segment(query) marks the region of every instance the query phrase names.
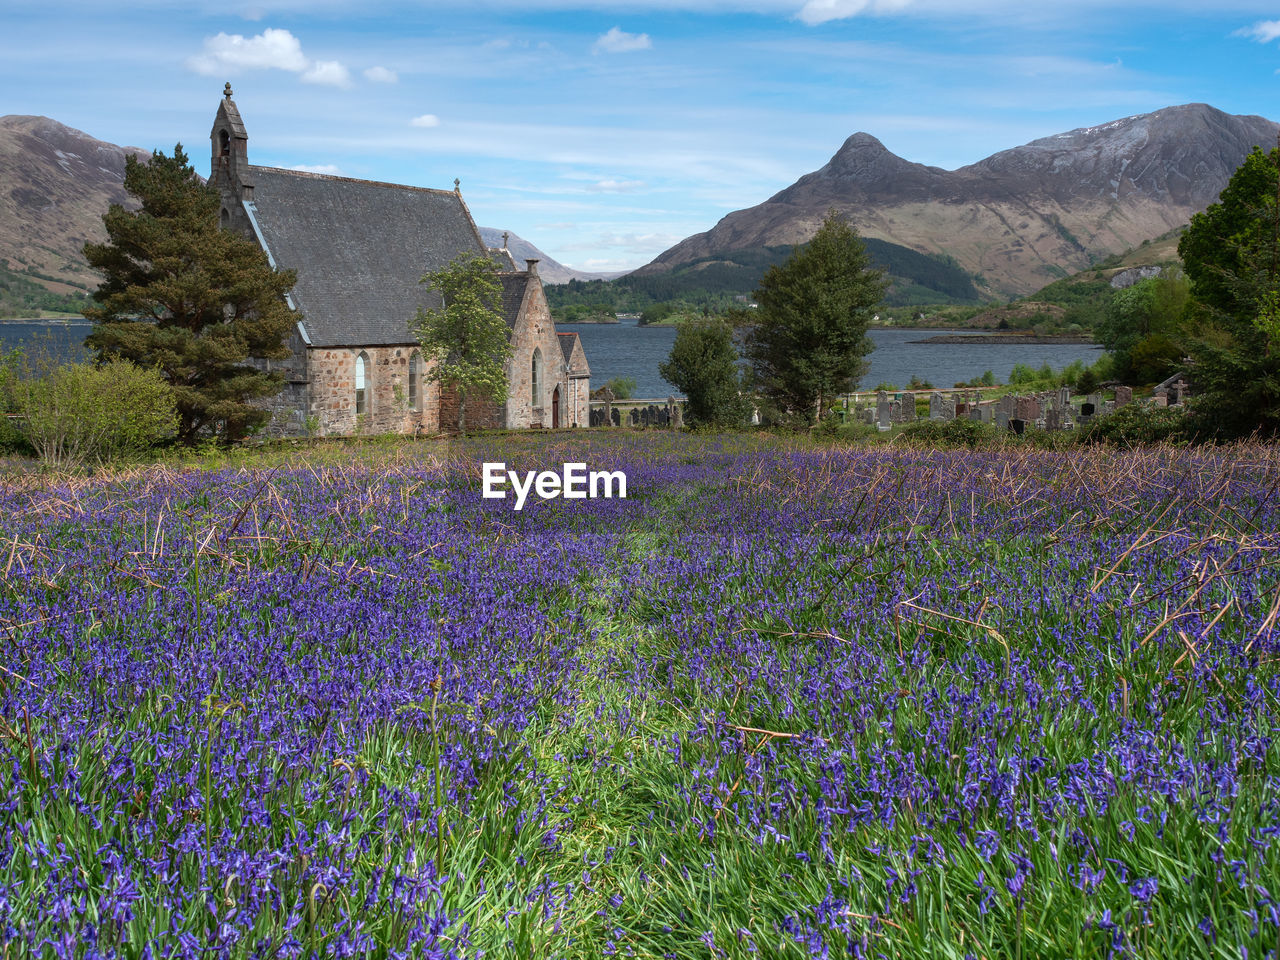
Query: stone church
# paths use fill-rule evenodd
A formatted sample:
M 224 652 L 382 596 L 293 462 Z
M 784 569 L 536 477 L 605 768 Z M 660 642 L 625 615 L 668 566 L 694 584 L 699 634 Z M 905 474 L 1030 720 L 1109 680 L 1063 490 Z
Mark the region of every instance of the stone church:
M 248 160 L 246 129 L 227 85 L 212 128 L 211 182 L 221 192 L 221 225 L 255 239 L 276 269 L 295 268 L 298 277 L 288 301 L 302 315 L 291 337 L 289 360 L 261 362 L 285 376 L 285 389 L 272 402 L 272 432 L 283 434 L 425 433 L 451 429 L 457 422 L 457 398 L 428 378 L 427 362 L 408 324 L 420 307 L 439 307 L 439 295 L 418 281 L 425 273 L 440 269 L 464 251 L 491 256 L 499 266 L 502 311 L 511 333 L 508 400 L 503 404 L 468 400 L 467 425 L 479 428 L 556 428 L 589 425 L 589 369 L 578 335 L 556 333 L 534 259 L 518 270 L 509 252 L 486 247 L 458 189 L 437 190 L 251 165 Z

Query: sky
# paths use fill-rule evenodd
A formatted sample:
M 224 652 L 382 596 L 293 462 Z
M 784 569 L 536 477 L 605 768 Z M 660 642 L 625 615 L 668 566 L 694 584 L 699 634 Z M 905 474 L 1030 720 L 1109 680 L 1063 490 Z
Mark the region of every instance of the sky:
M 513 231 L 564 264 L 586 271 L 634 270 L 689 235 L 707 230 L 729 212 L 760 203 L 829 160 L 849 135 L 865 130 L 906 159 L 951 170 L 1034 139 L 1182 103 L 1204 102 L 1230 113 L 1280 118 L 1280 5 L 1246 0 L 1058 0 L 649 0 L 465 0 L 410 3 L 388 0 L 137 0 L 6 0 L 0 16 L 0 114 L 42 114 L 112 143 L 168 151 L 181 141 L 200 173 L 208 175 L 209 132 L 225 81 L 230 81 L 249 135 L 250 163 L 446 189 L 457 179 L 477 224 Z

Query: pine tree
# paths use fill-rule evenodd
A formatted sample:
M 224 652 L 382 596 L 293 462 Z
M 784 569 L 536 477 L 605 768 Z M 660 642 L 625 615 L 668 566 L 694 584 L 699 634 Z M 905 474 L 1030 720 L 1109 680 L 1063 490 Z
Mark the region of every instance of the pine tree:
M 419 310 L 413 322 L 425 356 L 434 361 L 426 377 L 456 391 L 458 398 L 458 432 L 465 433 L 467 400 L 473 398 L 502 403 L 506 401 L 508 381 L 506 365 L 511 355 L 510 334 L 501 311 L 501 284 L 496 275 L 496 265 L 486 255 L 462 253 L 443 269 L 425 275 L 421 281 L 441 294 L 443 304 L 439 309 Z
M 208 430 L 231 442 L 268 420 L 269 413 L 251 402 L 278 393 L 284 379 L 253 366 L 249 361 L 288 358 L 287 338 L 299 317 L 284 302 L 297 277 L 292 270 L 273 271 L 265 254 L 253 241 L 219 227 L 220 198 L 216 189 L 201 182 L 178 143 L 171 158 L 156 150 L 148 163 L 127 157 L 124 186 L 140 205 L 135 211 L 113 203 L 104 218 L 109 241 L 83 247 L 88 262 L 105 276 L 94 296 L 97 305 L 83 311 L 96 326 L 85 342 L 101 361 L 118 356 L 145 368 L 157 368 L 173 388 L 179 416 L 178 439 L 190 444 Z
M 797 249 L 785 263 L 769 268 L 755 294 L 757 307 L 746 350 L 758 388 L 784 411 L 814 420 L 820 419 L 836 396 L 851 391 L 865 370 L 864 356 L 873 349 L 865 330 L 887 287 L 881 272 L 873 269 L 862 241 L 846 218 L 832 210 L 809 244 Z

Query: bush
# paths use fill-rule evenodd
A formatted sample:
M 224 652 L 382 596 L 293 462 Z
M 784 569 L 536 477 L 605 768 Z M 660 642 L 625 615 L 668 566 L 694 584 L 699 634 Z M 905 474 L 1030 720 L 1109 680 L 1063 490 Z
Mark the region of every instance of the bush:
M 173 392 L 158 371 L 142 369 L 127 361 L 117 360 L 98 366 L 82 363 L 65 364 L 48 372 L 44 377 L 20 381 L 15 388 L 22 433 L 41 459 L 57 467 L 70 467 L 137 455 L 161 440 L 174 436 L 178 422 Z
M 1135 402 L 1123 407 L 1087 426 L 1081 433 L 1081 442 L 1101 443 L 1125 447 L 1156 443 L 1186 441 L 1188 422 L 1182 410 L 1155 407 Z
M 613 378 L 606 382 L 605 387 L 612 391 L 615 399 L 629 399 L 634 397 L 637 384 L 634 377 L 620 376 Z
M 994 425 L 963 418 L 948 420 L 923 420 L 905 425 L 901 431 L 902 437 L 923 446 L 949 448 L 966 448 L 973 449 L 999 444 L 1003 438 L 1003 432 Z

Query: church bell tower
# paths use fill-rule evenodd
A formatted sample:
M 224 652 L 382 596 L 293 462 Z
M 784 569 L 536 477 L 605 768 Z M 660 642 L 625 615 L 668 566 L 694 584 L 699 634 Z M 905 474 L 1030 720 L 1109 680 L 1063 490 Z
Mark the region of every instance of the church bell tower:
M 222 199 L 220 218 L 223 227 L 251 234 L 251 228 L 242 203 L 254 199 L 247 154 L 247 132 L 233 99 L 231 85 L 226 82 L 211 132 L 211 156 L 210 181 L 220 192 Z

